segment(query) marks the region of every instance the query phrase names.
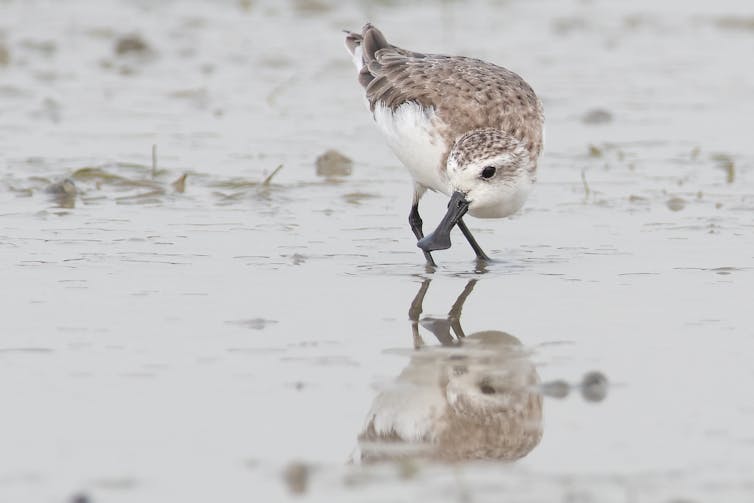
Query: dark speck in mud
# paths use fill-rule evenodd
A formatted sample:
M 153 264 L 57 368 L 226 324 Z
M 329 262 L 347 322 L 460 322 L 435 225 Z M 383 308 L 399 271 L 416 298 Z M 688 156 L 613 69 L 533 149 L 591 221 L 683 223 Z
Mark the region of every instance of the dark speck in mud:
M 378 197 L 377 195 L 368 193 L 357 192 L 348 193 L 343 195 L 343 197 L 347 203 L 355 205 L 359 205 L 362 201 Z
M 550 397 L 555 398 L 561 399 L 567 397 L 570 391 L 570 385 L 566 381 L 562 380 L 557 380 L 544 383 L 541 386 L 541 390 L 543 394 Z
M 667 207 L 672 211 L 676 212 L 684 209 L 686 205 L 686 200 L 682 198 L 678 197 L 671 197 L 666 203 Z
M 202 109 L 206 108 L 209 102 L 209 93 L 206 87 L 198 87 L 194 88 L 187 88 L 174 91 L 169 94 L 170 97 L 186 101 L 196 107 Z
M 265 328 L 269 325 L 279 323 L 275 320 L 273 320 L 262 318 L 252 318 L 250 319 L 231 321 L 225 323 L 239 325 L 250 329 L 257 330 L 261 330 Z
M 406 458 L 398 461 L 397 463 L 398 475 L 401 479 L 406 480 L 410 480 L 416 477 L 420 470 L 420 466 L 417 460 L 410 458 Z
M 93 500 L 85 493 L 82 492 L 80 493 L 75 494 L 70 498 L 69 503 L 92 503 Z
M 17 348 L 0 348 L 0 354 L 5 353 L 13 353 L 36 354 L 46 354 L 54 352 L 51 348 L 37 347 L 19 347 Z
M 554 33 L 562 36 L 571 34 L 573 32 L 585 31 L 588 27 L 586 20 L 581 17 L 561 17 L 553 20 L 551 24 L 551 28 Z
M 300 265 L 306 262 L 307 258 L 305 255 L 294 253 L 294 254 L 290 256 L 291 261 L 293 265 Z
M 600 108 L 596 108 L 589 111 L 582 116 L 582 123 L 593 125 L 609 123 L 613 120 L 613 116 L 609 111 Z
M 750 16 L 749 17 L 741 16 L 726 16 L 717 18 L 715 24 L 720 28 L 730 30 L 745 30 L 754 32 L 754 17 Z
M 649 200 L 645 197 L 634 195 L 633 194 L 628 197 L 629 202 L 636 204 L 640 204 L 649 202 L 647 201 Z
M 329 178 L 345 177 L 351 175 L 352 169 L 353 161 L 348 157 L 335 150 L 331 149 L 320 155 L 316 160 L 316 172 L 318 176 Z
M 598 371 L 593 371 L 584 375 L 581 385 L 581 391 L 584 399 L 591 402 L 600 402 L 606 397 L 608 390 L 608 380 L 606 376 Z
M 55 41 L 51 40 L 39 40 L 27 39 L 20 42 L 20 47 L 40 54 L 48 57 L 54 55 L 57 50 L 57 45 Z
M 727 266 L 723 266 L 723 267 L 714 268 L 709 270 L 719 275 L 728 275 L 736 271 L 740 271 L 741 269 L 734 267 Z
M 323 14 L 333 9 L 335 5 L 325 0 L 296 0 L 293 2 L 295 10 L 298 14 L 305 15 Z
M 134 34 L 128 34 L 120 37 L 116 40 L 114 50 L 116 54 L 120 56 L 128 54 L 147 55 L 152 52 L 150 47 L 144 39 L 138 35 Z
M 598 158 L 603 156 L 603 150 L 600 148 L 594 145 L 589 145 L 588 149 L 588 153 L 589 157 Z
M 3 45 L 0 44 L 0 66 L 5 66 L 9 64 L 10 62 L 10 53 L 7 47 Z
M 623 26 L 628 30 L 635 30 L 643 28 L 651 25 L 653 21 L 644 15 L 640 14 L 627 15 L 629 16 L 624 17 L 623 22 Z
M 283 471 L 283 480 L 289 491 L 293 494 L 298 494 L 298 495 L 306 493 L 308 487 L 311 469 L 310 466 L 302 462 L 295 461 L 288 464 L 288 465 Z
M 40 104 L 39 109 L 33 112 L 31 116 L 49 120 L 54 123 L 60 122 L 60 116 L 61 104 L 56 100 L 47 96 Z

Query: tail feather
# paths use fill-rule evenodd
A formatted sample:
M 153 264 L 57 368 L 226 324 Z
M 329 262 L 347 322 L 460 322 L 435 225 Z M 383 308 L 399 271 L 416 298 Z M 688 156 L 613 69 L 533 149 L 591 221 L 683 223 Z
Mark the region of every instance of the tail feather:
M 391 47 L 384 36 L 379 30 L 369 23 L 367 23 L 362 30 L 362 34 L 363 40 L 362 44 L 363 48 L 363 56 L 365 64 L 368 64 L 376 59 L 376 53 L 378 50 Z
M 370 71 L 369 67 L 376 64 L 376 54 L 378 50 L 392 47 L 381 32 L 368 22 L 362 29 L 362 34 L 346 31 L 347 35 L 345 39 L 346 47 L 351 55 L 354 63 L 359 73 L 358 81 L 365 89 L 375 77 Z
M 363 38 L 361 34 L 354 33 L 347 30 L 343 30 L 347 35 L 345 39 L 346 47 L 351 55 L 354 55 L 355 51 L 362 43 Z

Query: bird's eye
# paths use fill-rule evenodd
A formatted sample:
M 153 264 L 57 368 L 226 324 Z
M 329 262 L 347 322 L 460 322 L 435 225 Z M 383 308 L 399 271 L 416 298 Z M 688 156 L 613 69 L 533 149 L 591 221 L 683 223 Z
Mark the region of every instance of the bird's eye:
M 456 365 L 454 366 L 453 367 L 453 375 L 458 376 L 465 375 L 468 371 L 467 367 L 462 365 Z
M 482 393 L 485 394 L 495 394 L 496 391 L 495 388 L 486 381 L 484 381 L 479 384 L 479 388 Z
M 483 169 L 481 174 L 482 178 L 487 179 L 492 178 L 495 174 L 497 169 L 493 166 L 488 166 Z

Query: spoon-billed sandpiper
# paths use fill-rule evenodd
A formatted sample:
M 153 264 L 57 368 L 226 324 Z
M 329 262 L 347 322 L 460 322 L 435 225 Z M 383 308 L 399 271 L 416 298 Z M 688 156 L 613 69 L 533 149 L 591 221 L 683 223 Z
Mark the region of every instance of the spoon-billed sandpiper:
M 473 58 L 417 53 L 391 45 L 379 30 L 367 23 L 360 34 L 347 32 L 346 45 L 358 70 L 358 81 L 364 87 L 369 108 L 389 145 L 411 174 L 415 183 L 409 222 L 429 265 L 436 265 L 430 252 L 450 248 L 450 229 L 458 226 L 480 260 L 489 260 L 463 221 L 465 213 L 482 218 L 499 218 L 509 216 L 522 207 L 536 177 L 537 159 L 542 149 L 543 110 L 541 103 L 530 86 L 518 75 L 502 67 Z M 425 237 L 418 209 L 419 200 L 428 188 L 451 196 L 447 212 L 435 231 Z

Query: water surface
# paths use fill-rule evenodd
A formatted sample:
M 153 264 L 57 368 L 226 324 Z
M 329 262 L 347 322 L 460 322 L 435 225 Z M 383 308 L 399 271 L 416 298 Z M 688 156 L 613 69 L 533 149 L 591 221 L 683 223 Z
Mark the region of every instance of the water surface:
M 0 394 L 4 401 L 0 448 L 0 501 L 230 501 L 302 499 L 313 501 L 499 501 L 501 497 L 526 501 L 751 501 L 754 448 L 752 392 L 754 230 L 752 189 L 754 88 L 752 15 L 745 2 L 440 2 L 161 2 L 119 0 L 54 2 L 0 1 L 0 306 Z M 537 187 L 522 213 L 506 221 L 468 220 L 494 263 L 479 268 L 459 234 L 452 249 L 437 254 L 438 271 L 428 273 L 407 224 L 411 188 L 406 174 L 369 123 L 339 29 L 356 29 L 368 18 L 393 41 L 410 49 L 472 55 L 503 64 L 527 78 L 546 104 L 547 136 Z M 446 462 L 440 455 L 382 463 L 361 463 L 360 437 L 385 392 L 411 390 L 415 368 L 445 369 L 460 366 L 457 376 L 508 375 L 513 390 L 543 404 L 523 430 L 542 434 L 508 459 Z M 318 176 L 315 159 L 332 148 L 354 160 L 348 176 Z M 585 375 L 596 370 L 610 382 L 601 401 L 580 385 Z M 442 216 L 444 198 L 429 193 L 421 207 L 428 227 Z

